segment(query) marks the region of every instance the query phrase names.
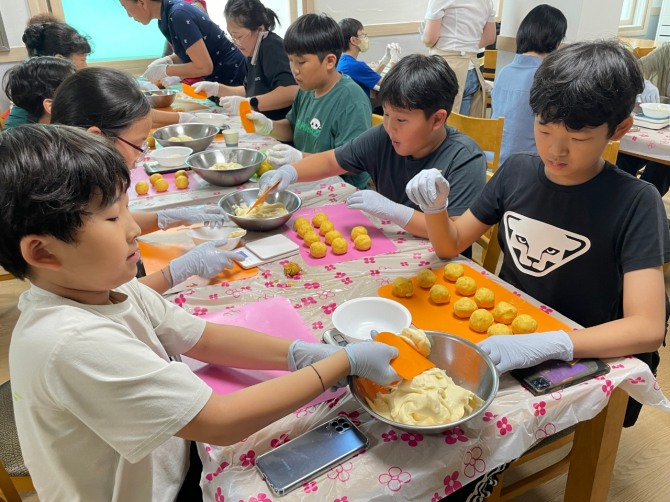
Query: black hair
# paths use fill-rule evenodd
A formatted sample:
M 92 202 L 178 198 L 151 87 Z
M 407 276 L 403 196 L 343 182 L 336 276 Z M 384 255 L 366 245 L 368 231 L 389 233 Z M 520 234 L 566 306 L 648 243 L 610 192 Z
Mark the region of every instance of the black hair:
M 51 13 L 40 13 L 33 16 L 28 20 L 27 25 L 29 26 L 34 24 L 47 23 L 61 23 L 64 21 Z
M 319 14 L 310 13 L 301 16 L 288 27 L 284 39 L 284 47 L 287 54 L 301 56 L 312 54 L 317 55 L 321 62 L 330 54 L 334 54 L 338 61 L 342 53 L 343 39 L 340 27 L 332 18 L 325 14 Z
M 29 56 L 53 56 L 60 55 L 68 58 L 75 54 L 89 54 L 93 51 L 87 38 L 78 33 L 75 29 L 64 23 L 56 22 L 41 23 L 31 24 L 26 27 L 22 39 L 27 49 Z
M 65 81 L 58 89 L 53 98 L 51 122 L 85 128 L 98 127 L 105 136 L 115 137 L 137 121 L 147 116 L 151 111 L 151 106 L 136 81 L 127 74 L 119 70 L 102 67 L 91 67 L 80 70 Z
M 541 54 L 547 54 L 557 49 L 560 43 L 565 37 L 567 29 L 567 20 L 563 13 L 558 9 L 550 5 L 542 4 L 533 8 L 522 20 L 517 32 L 516 39 L 516 53 L 521 54 L 528 52 L 535 52 Z
M 11 187 L 0 191 L 0 265 L 20 280 L 30 276 L 29 267 L 21 254 L 20 245 L 22 238 L 31 234 L 52 236 L 66 243 L 76 243 L 79 230 L 89 214 L 92 203 L 104 208 L 115 202 L 127 189 L 130 183 L 130 175 L 124 159 L 109 142 L 79 129 L 63 126 L 33 124 L 16 127 L 0 134 L 0 186 Z
M 534 114 L 538 116 L 541 123 L 560 123 L 572 130 L 579 130 L 587 127 L 594 128 L 606 123 L 610 136 L 614 134 L 617 126 L 630 115 L 635 105 L 635 98 L 644 88 L 643 73 L 639 62 L 632 53 L 624 44 L 615 39 L 575 43 L 554 51 L 545 58 L 535 74 L 530 93 L 530 105 Z
M 5 75 L 3 79 L 3 86 L 6 95 L 15 105 L 25 110 L 34 121 L 39 120 L 45 112 L 43 104 L 44 100 L 52 98 L 58 86 L 68 77 L 76 72 L 77 68 L 70 60 L 61 57 L 44 56 L 30 58 L 12 67 Z
M 280 24 L 279 19 L 274 11 L 266 7 L 258 0 L 228 0 L 224 9 L 224 17 L 231 20 L 237 24 L 253 31 L 262 26 L 268 31 L 273 31 L 277 23 Z
M 362 23 L 358 20 L 353 18 L 345 18 L 339 21 L 339 25 L 342 32 L 343 38 L 343 51 L 348 51 L 350 48 L 350 40 L 352 37 L 357 38 L 358 36 L 358 32 L 364 28 Z
M 379 96 L 381 103 L 409 110 L 419 109 L 423 110 L 427 119 L 439 109 L 445 109 L 447 113 L 451 113 L 455 97 L 458 91 L 458 82 L 454 72 L 443 58 L 437 55 L 428 56 L 413 54 L 403 58 L 391 69 L 383 80 L 380 87 Z

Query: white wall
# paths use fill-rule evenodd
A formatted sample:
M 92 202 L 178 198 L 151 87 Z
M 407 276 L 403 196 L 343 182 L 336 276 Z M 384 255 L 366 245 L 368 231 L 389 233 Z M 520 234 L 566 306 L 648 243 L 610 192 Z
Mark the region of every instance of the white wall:
M 29 15 L 27 0 L 0 0 L 0 11 L 10 47 L 20 47 L 24 45 L 21 40 Z M 5 86 L 0 86 L 0 113 L 7 109 L 9 103 L 2 89 Z M 1 83 L 6 72 L 15 63 L 0 63 L 0 81 Z
M 344 18 L 356 18 L 365 25 L 370 24 L 377 24 L 411 22 L 423 21 L 427 4 L 427 0 L 392 1 L 386 0 L 315 0 L 314 4 L 316 12 L 323 12 L 338 20 Z

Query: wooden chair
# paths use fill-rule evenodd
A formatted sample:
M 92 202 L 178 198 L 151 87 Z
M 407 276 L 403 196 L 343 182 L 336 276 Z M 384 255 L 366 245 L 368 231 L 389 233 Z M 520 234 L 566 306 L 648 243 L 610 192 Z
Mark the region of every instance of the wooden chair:
M 654 50 L 654 47 L 634 47 L 633 51 L 637 58 L 641 58 L 645 56 Z
M 383 116 L 376 114 L 373 113 L 372 116 L 372 127 L 373 127 L 384 124 L 383 123 Z
M 15 278 L 12 274 L 8 273 L 4 268 L 0 267 L 0 281 L 11 280 Z
M 483 64 L 481 70 L 483 77 L 487 80 L 494 80 L 497 62 L 497 50 L 492 50 L 488 49 L 484 51 Z
M 502 140 L 504 124 L 504 116 L 497 119 L 478 118 L 462 115 L 452 111 L 447 120 L 447 124 L 455 128 L 475 141 L 483 151 L 493 152 L 493 160 L 487 163 L 487 168 L 494 174 L 499 166 L 500 151 Z
M 616 165 L 619 150 L 620 142 L 618 141 L 610 141 L 606 147 L 602 155 L 603 159 L 611 163 Z
M 21 502 L 18 492 L 30 492 L 35 490 L 28 472 L 25 466 L 19 444 L 14 417 L 11 383 L 8 381 L 0 385 L 0 489 L 7 502 Z

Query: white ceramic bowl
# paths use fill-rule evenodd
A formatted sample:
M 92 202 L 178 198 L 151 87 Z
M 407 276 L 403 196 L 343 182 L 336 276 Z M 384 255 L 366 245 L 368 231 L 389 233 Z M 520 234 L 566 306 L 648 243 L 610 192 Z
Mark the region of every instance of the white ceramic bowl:
M 645 116 L 658 119 L 662 119 L 670 117 L 670 105 L 662 103 L 641 103 L 640 106 Z
M 166 147 L 155 150 L 151 153 L 150 157 L 164 167 L 177 167 L 185 164 L 186 160 L 193 152 L 192 148 L 185 147 L 169 146 L 171 147 Z
M 236 227 L 207 227 L 203 226 L 190 229 L 186 232 L 196 245 L 217 240 L 228 239 L 227 243 L 219 248 L 226 250 L 232 250 L 237 246 L 242 238 L 246 235 L 247 230 Z
M 361 297 L 341 303 L 332 314 L 332 321 L 334 326 L 344 337 L 349 343 L 371 340 L 370 330 L 398 333 L 411 324 L 411 314 L 405 306 L 395 301 L 379 297 Z
M 217 113 L 200 112 L 194 114 L 198 122 L 209 124 L 221 127 L 227 123 L 229 117 L 225 114 Z

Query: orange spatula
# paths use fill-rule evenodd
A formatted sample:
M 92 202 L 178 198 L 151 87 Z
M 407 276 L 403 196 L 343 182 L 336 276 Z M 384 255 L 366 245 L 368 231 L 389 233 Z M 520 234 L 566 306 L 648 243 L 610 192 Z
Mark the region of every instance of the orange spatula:
M 267 190 L 260 195 L 245 214 L 247 215 L 249 214 L 264 201 L 274 188 L 275 189 L 279 184 L 280 180 L 278 180 L 272 184 Z
M 196 92 L 194 88 L 190 85 L 188 84 L 182 83 L 182 90 L 184 94 L 195 99 L 205 99 L 207 98 L 207 94 L 203 92 Z
M 398 356 L 391 361 L 391 365 L 396 372 L 405 380 L 410 380 L 424 371 L 435 367 L 435 364 L 425 357 L 404 340 L 395 334 L 388 332 L 380 332 L 374 339 L 375 342 L 382 342 L 397 348 L 399 352 Z
M 252 112 L 251 106 L 248 100 L 241 100 L 239 107 L 239 113 L 242 124 L 244 128 L 247 133 L 255 133 L 255 127 L 253 121 L 247 118 L 247 114 Z

